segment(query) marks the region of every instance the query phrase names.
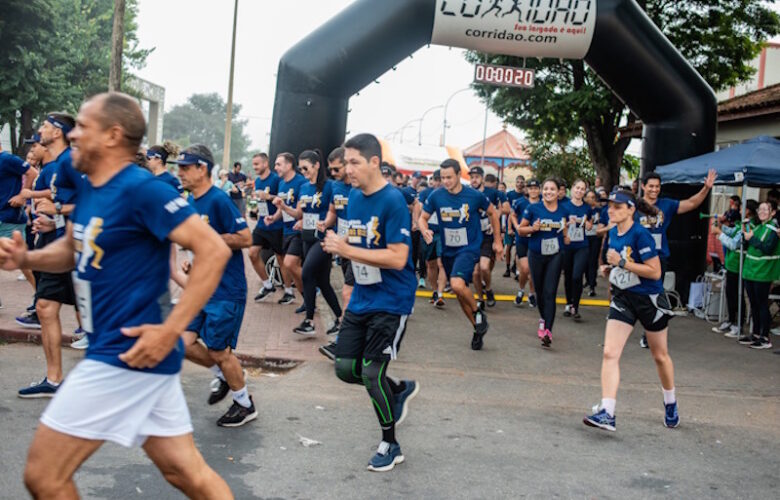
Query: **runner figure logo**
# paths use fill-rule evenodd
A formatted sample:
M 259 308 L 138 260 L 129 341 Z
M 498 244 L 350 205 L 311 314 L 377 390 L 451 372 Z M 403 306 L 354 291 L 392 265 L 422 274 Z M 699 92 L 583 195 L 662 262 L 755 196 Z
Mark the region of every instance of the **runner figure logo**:
M 366 229 L 366 244 L 369 249 L 372 245 L 377 246 L 380 244 L 381 233 L 378 232 L 379 221 L 378 217 L 372 216 L 368 222 Z
M 74 228 L 74 236 L 78 237 L 78 233 L 80 233 L 81 239 L 80 245 L 77 245 L 77 250 L 80 254 L 78 260 L 78 270 L 82 273 L 86 272 L 86 268 L 91 258 L 91 266 L 96 269 L 101 270 L 100 263 L 104 255 L 104 251 L 95 241 L 102 231 L 103 219 L 99 217 L 92 217 L 83 232 L 78 230 L 78 228 Z

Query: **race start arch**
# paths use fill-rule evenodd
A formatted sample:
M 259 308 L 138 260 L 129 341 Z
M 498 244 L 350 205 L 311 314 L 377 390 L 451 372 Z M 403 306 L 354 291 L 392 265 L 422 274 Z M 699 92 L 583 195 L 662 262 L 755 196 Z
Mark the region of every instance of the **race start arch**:
M 279 64 L 270 149 L 273 155 L 286 151 L 296 154 L 307 148 L 318 147 L 327 152 L 344 142 L 349 98 L 398 63 L 426 44 L 437 44 L 521 57 L 548 57 L 585 60 L 612 90 L 643 121 L 642 171 L 652 171 L 657 166 L 712 151 L 715 145 L 717 102 L 713 91 L 647 16 L 634 0 L 358 0 L 286 52 Z M 676 222 L 670 230 L 670 240 L 685 243 L 684 255 L 703 255 L 706 244 L 701 237 L 703 225 L 693 220 Z M 678 239 L 673 232 L 686 236 Z

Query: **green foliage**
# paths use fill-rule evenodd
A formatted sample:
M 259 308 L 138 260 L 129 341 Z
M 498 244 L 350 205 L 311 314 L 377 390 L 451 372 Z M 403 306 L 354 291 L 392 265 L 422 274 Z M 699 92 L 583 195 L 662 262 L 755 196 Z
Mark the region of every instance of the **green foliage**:
M 217 93 L 195 94 L 189 97 L 185 104 L 175 106 L 164 116 L 164 132 L 163 136 L 183 147 L 197 143 L 204 144 L 211 150 L 216 162 L 221 164 L 224 149 L 226 106 L 225 100 Z M 233 162 L 240 161 L 244 171 L 248 172 L 251 167 L 251 156 L 248 150 L 251 141 L 244 131 L 248 121 L 237 119 L 241 109 L 240 104 L 233 103 L 233 119 L 231 132 L 230 163 L 227 167 L 231 167 Z
M 588 180 L 591 185 L 595 177 L 595 173 L 586 148 L 562 144 L 540 142 L 531 147 L 531 158 L 535 165 L 534 174 L 535 178 L 541 182 L 548 177 L 556 177 L 565 180 L 570 187 L 575 180 L 580 178 Z

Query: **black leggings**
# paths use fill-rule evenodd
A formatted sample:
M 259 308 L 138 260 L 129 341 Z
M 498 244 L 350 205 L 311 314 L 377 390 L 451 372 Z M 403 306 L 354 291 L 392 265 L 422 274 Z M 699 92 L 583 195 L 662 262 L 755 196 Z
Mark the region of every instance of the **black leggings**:
M 751 305 L 751 317 L 753 321 L 752 331 L 752 335 L 768 338 L 771 324 L 771 315 L 769 305 L 769 298 L 771 282 L 760 282 L 747 280 L 743 280 L 744 285 Z
M 313 320 L 316 301 L 316 288 L 319 287 L 323 297 L 329 305 L 337 319 L 341 317 L 342 311 L 335 292 L 330 283 L 331 261 L 332 256 L 323 250 L 319 241 L 303 243 L 304 261 L 302 268 L 302 278 L 304 289 L 304 302 L 306 309 L 306 319 Z
M 597 280 L 599 257 L 601 248 L 602 238 L 598 236 L 588 236 L 588 252 L 587 273 L 586 271 L 588 287 L 595 289 L 597 285 Z
M 563 253 L 560 252 L 554 255 L 544 256 L 529 249 L 528 253 L 529 265 L 531 274 L 537 297 L 537 302 L 541 319 L 545 321 L 545 327 L 551 331 L 554 323 L 556 308 L 556 298 L 558 285 L 560 277 L 563 259 Z
M 420 278 L 426 278 L 427 272 L 427 267 L 423 252 L 423 248 L 421 244 L 422 240 L 420 231 L 414 231 L 411 233 L 412 237 L 412 258 L 414 267 Z
M 739 296 L 739 274 L 727 271 L 726 278 L 726 294 L 728 314 L 728 319 L 731 324 L 736 326 L 738 324 Z M 741 325 L 744 325 L 745 321 L 746 306 L 744 297 L 744 293 L 741 298 L 742 303 L 741 316 Z
M 568 249 L 564 251 L 563 258 L 564 285 L 567 304 L 571 304 L 578 309 L 583 289 L 583 278 L 588 262 L 588 247 L 584 247 L 577 249 Z

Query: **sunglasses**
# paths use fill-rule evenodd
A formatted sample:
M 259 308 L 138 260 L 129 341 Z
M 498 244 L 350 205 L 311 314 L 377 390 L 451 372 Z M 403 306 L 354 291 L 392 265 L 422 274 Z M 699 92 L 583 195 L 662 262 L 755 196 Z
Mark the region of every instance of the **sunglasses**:
M 300 167 L 300 171 L 304 173 L 309 171 L 309 168 L 307 167 Z
M 329 167 L 329 169 L 327 169 L 331 172 L 338 172 L 342 170 L 344 168 L 342 167 Z

